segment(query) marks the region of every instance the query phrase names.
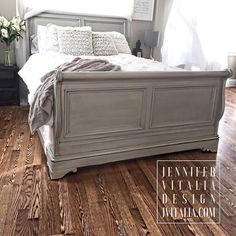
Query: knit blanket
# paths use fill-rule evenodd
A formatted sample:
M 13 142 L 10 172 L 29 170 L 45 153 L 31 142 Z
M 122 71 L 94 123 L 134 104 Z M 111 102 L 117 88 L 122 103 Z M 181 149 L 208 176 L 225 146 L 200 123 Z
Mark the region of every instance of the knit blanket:
M 42 126 L 48 123 L 51 118 L 53 113 L 54 93 L 54 84 L 56 77 L 58 71 L 67 72 L 76 72 L 107 71 L 117 71 L 121 70 L 120 66 L 112 64 L 105 60 L 99 59 L 82 59 L 77 57 L 70 62 L 65 63 L 59 66 L 53 70 L 44 75 L 41 79 L 42 84 L 39 86 L 34 95 L 32 103 L 30 107 L 29 116 L 28 120 L 30 128 L 32 134 L 38 129 Z

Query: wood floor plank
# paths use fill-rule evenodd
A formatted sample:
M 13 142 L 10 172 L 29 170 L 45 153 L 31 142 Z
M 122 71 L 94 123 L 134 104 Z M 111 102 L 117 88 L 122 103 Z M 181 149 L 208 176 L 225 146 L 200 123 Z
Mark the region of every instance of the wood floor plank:
M 3 235 L 4 226 L 5 224 L 8 210 L 8 206 L 11 199 L 12 191 L 12 185 L 8 185 L 10 184 L 3 186 L 2 190 L 0 192 L 0 235 Z
M 16 225 L 14 235 L 34 235 L 33 229 L 31 225 L 28 221 L 28 210 L 24 209 L 19 209 L 18 211 Z
M 106 227 L 106 231 L 111 233 L 112 235 L 116 235 L 118 234 L 123 235 L 127 235 L 126 229 L 124 227 L 120 214 L 117 204 L 109 188 L 108 187 L 109 183 L 105 179 L 102 169 L 104 169 L 100 167 L 99 170 L 99 174 L 97 174 L 95 179 L 96 183 L 96 189 L 97 189 L 99 205 L 102 213 L 104 214 L 104 222 Z
M 114 172 L 110 173 L 106 173 L 105 168 L 99 168 L 100 178 L 100 185 L 104 196 L 108 199 L 109 203 L 111 206 L 113 218 L 119 228 L 120 234 L 127 235 L 143 235 L 139 233 L 134 220 L 133 221 L 132 215 L 128 208 L 124 207 L 126 204 L 126 202 L 119 187 L 119 182 L 117 182 L 116 175 L 114 175 Z
M 61 225 L 60 214 L 59 201 L 58 182 L 56 181 L 52 181 L 50 180 L 48 175 L 46 174 L 47 172 L 46 166 L 42 167 L 42 173 L 44 173 L 42 176 L 41 186 L 42 196 L 42 201 L 41 206 L 42 212 L 39 224 L 39 230 L 40 234 L 50 235 L 55 234 L 60 234 L 61 232 Z
M 35 166 L 33 167 L 34 173 L 33 183 L 31 197 L 29 206 L 28 219 L 39 219 L 39 218 L 41 215 L 42 210 L 41 207 L 42 202 L 41 189 L 41 167 L 39 166 Z
M 21 190 L 21 186 L 17 184 L 13 184 L 12 194 L 10 200 L 9 204 L 8 202 L 8 207 L 6 215 L 6 219 L 5 224 L 3 230 L 3 235 L 14 235 L 16 224 L 18 214 L 19 198 Z
M 71 210 L 68 199 L 69 198 L 68 191 L 68 187 L 67 182 L 65 179 L 59 182 L 59 205 L 60 209 L 61 225 L 61 232 L 63 232 L 65 234 L 74 234 L 74 231 L 72 223 L 71 214 Z
M 69 203 L 71 207 L 71 212 L 72 224 L 76 235 L 91 235 L 92 233 L 91 220 L 88 209 L 88 202 L 86 193 L 83 182 L 80 175 L 79 177 L 77 174 L 76 178 L 72 178 L 75 177 L 71 175 L 69 176 L 68 177 L 68 191 Z
M 157 235 L 161 235 L 161 231 L 160 230 L 157 226 L 154 219 L 153 220 L 153 215 L 150 211 L 145 205 L 144 201 L 140 195 L 140 194 L 136 185 L 135 184 L 133 179 L 125 165 L 125 164 L 121 163 L 123 164 L 119 164 L 120 169 L 125 180 L 130 189 L 132 196 L 132 197 L 137 205 L 137 206 L 139 209 L 143 219 L 150 233 L 150 234 L 155 235 L 155 232 Z
M 86 184 L 84 185 L 87 197 L 88 205 L 88 211 L 91 217 L 90 216 L 91 221 L 90 223 L 94 233 L 95 232 L 99 235 L 104 236 L 110 233 L 108 232 L 111 231 L 111 233 L 115 231 L 115 227 L 111 220 L 110 219 L 110 215 L 106 207 L 105 209 L 101 209 L 100 207 L 97 190 L 93 176 L 89 175 L 87 179 L 86 180 Z M 104 224 L 105 219 L 103 218 L 108 218 L 107 222 L 110 222 L 106 225 Z
M 20 201 L 19 205 L 19 209 L 29 209 L 30 203 L 32 196 L 33 186 L 34 182 L 33 180 L 34 174 L 34 170 L 32 166 L 26 166 L 24 170 L 24 173 L 21 185 L 22 186 L 20 194 L 19 198 L 20 197 L 19 201 Z

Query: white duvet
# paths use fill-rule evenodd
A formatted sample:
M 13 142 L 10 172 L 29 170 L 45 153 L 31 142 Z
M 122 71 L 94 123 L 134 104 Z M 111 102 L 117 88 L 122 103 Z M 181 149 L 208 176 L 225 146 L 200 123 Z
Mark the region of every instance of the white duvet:
M 61 64 L 68 62 L 75 58 L 74 56 L 67 55 L 59 53 L 51 52 L 45 53 L 39 53 L 32 55 L 23 67 L 19 72 L 19 74 L 24 81 L 27 85 L 29 90 L 29 96 L 28 98 L 30 104 L 33 96 L 38 87 L 41 83 L 40 78 L 44 75 L 52 70 Z M 126 54 L 120 54 L 112 56 L 99 56 L 99 58 L 105 59 L 114 64 L 121 66 L 122 71 L 168 71 L 179 70 L 179 68 L 173 67 L 168 67 L 157 61 L 136 57 L 132 55 Z M 97 56 L 81 56 L 81 58 L 97 58 Z

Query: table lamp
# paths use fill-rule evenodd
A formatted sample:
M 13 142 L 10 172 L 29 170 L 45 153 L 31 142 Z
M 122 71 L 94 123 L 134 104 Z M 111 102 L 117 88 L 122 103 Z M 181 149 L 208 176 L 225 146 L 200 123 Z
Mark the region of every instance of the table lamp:
M 150 59 L 153 59 L 153 48 L 157 46 L 158 46 L 159 43 L 160 33 L 159 31 L 145 31 L 145 33 L 144 44 L 149 47 L 150 47 Z

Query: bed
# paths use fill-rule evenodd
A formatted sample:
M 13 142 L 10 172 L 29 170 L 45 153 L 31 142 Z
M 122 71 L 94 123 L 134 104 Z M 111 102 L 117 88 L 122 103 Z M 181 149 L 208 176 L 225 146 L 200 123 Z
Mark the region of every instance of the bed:
M 44 125 L 38 131 L 47 159 L 50 177 L 54 179 L 61 178 L 69 172 L 76 172 L 78 167 L 107 163 L 135 158 L 194 149 L 217 151 L 218 141 L 218 124 L 224 112 L 224 93 L 226 80 L 230 75 L 230 70 L 218 71 L 187 71 L 162 67 L 158 72 L 154 69 L 148 70 L 124 70 L 120 72 L 98 72 L 80 73 L 58 72 L 54 87 L 54 105 L 52 125 Z M 30 56 L 29 39 L 35 31 L 38 24 L 54 23 L 59 25 L 82 26 L 91 26 L 94 31 L 116 31 L 123 34 L 130 40 L 130 28 L 129 23 L 126 19 L 58 14 L 50 13 L 44 13 L 27 20 L 28 31 L 27 36 L 27 55 Z M 140 59 L 139 63 L 156 63 L 145 59 Z M 130 55 L 128 60 L 139 60 Z M 36 55 L 31 61 L 39 60 Z

